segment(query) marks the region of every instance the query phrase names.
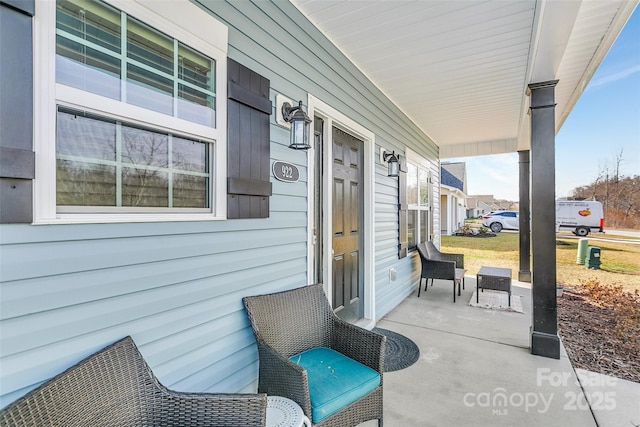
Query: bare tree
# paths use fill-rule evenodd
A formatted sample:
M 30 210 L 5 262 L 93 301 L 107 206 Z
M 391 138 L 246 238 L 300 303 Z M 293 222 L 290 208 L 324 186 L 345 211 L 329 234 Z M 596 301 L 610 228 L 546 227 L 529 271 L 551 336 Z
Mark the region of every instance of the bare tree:
M 590 199 L 602 202 L 608 225 L 629 228 L 640 228 L 640 176 L 627 176 L 623 174 L 624 153 L 621 149 L 615 159 L 613 167 L 606 163 L 599 170 L 593 183 L 575 188 L 572 192 L 573 198 Z

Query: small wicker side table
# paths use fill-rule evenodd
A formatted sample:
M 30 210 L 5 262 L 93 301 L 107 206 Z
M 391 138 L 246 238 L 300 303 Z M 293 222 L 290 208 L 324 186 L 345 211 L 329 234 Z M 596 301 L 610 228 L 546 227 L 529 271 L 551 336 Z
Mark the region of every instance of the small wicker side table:
M 278 396 L 267 396 L 267 403 L 266 426 L 269 427 L 311 427 L 312 425 L 309 419 L 305 416 L 301 407 L 294 401 L 284 397 Z
M 489 289 L 508 292 L 508 306 L 511 307 L 511 269 L 494 267 L 482 266 L 477 274 L 477 287 L 476 292 L 477 304 L 479 301 L 479 294 L 480 290 Z

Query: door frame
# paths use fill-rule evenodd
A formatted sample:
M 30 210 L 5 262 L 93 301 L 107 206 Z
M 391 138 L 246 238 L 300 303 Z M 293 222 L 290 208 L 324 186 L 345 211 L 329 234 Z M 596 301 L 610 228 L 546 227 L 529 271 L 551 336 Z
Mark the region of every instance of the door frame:
M 323 240 L 323 252 L 322 256 L 323 264 L 324 289 L 330 301 L 332 301 L 332 267 L 331 263 L 332 209 L 331 163 L 332 155 L 332 128 L 337 127 L 358 138 L 363 140 L 364 157 L 363 172 L 363 232 L 362 236 L 364 296 L 364 316 L 357 324 L 368 329 L 375 326 L 376 319 L 375 312 L 375 293 L 374 228 L 375 214 L 374 210 L 375 134 L 352 119 L 310 94 L 308 94 L 308 115 L 312 118 L 312 129 L 315 123 L 313 119 L 316 115 L 324 120 L 324 145 L 323 150 L 324 158 L 322 175 L 324 183 L 323 206 L 325 213 L 322 226 L 323 235 L 317 237 Z M 308 215 L 307 240 L 307 265 L 308 284 L 312 279 L 312 274 L 314 266 L 313 241 L 314 215 Z M 315 175 L 311 166 L 308 171 L 308 212 L 314 212 L 315 208 L 314 196 L 315 184 Z M 316 148 L 312 147 L 308 152 L 308 165 L 315 165 Z M 315 128 L 309 134 L 314 135 Z

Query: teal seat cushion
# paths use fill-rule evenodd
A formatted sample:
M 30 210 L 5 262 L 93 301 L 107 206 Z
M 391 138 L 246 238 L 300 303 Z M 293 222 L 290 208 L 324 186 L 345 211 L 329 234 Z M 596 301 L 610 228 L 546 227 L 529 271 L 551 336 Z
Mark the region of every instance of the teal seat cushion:
M 292 356 L 288 359 L 304 368 L 307 372 L 310 398 L 312 409 L 312 419 L 314 423 L 319 422 L 359 399 L 375 389 L 380 383 L 380 376 L 378 372 L 340 353 L 325 347 L 317 347 Z

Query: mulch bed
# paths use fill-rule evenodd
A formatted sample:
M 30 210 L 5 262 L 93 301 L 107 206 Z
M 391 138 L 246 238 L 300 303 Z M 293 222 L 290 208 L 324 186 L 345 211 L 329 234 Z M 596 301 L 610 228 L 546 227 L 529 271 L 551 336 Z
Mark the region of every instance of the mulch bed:
M 494 233 L 489 233 L 491 232 L 485 233 L 472 234 L 468 233 L 457 233 L 459 232 L 455 233 L 455 236 L 466 237 L 485 238 L 496 237 L 498 236 Z
M 593 294 L 588 289 L 575 292 L 566 292 L 558 300 L 558 320 L 559 332 L 568 355 L 575 367 L 640 383 L 640 338 L 639 334 L 640 328 L 640 301 L 636 294 L 623 293 L 612 300 L 607 295 Z

